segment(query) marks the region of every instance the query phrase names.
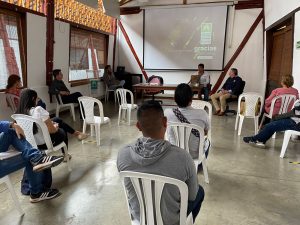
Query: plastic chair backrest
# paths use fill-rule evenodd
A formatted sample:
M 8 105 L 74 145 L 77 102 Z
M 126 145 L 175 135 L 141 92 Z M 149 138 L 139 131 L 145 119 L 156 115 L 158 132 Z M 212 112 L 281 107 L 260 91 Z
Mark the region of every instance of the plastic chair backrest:
M 263 106 L 263 96 L 257 93 L 251 92 L 247 93 L 244 93 L 239 96 L 238 103 L 238 111 L 236 112 L 240 113 L 241 109 L 241 104 L 243 98 L 244 100 L 244 106 L 243 115 L 247 117 L 253 117 L 258 116 L 261 114 Z M 259 114 L 257 115 L 256 116 L 257 108 L 257 107 L 260 102 Z
M 187 217 L 188 190 L 187 184 L 182 181 L 173 178 L 162 176 L 144 173 L 127 171 L 121 171 L 120 174 L 122 181 L 125 194 L 128 201 L 128 192 L 126 188 L 126 180 L 129 178 L 133 186 L 139 202 L 140 208 L 140 225 L 152 225 L 156 224 L 159 225 L 163 225 L 163 222 L 160 208 L 161 198 L 165 184 L 175 185 L 178 189 L 180 193 L 180 218 L 179 225 L 186 225 Z M 129 202 L 128 203 L 128 209 L 131 217 Z M 160 207 L 154 207 L 158 205 Z
M 121 88 L 120 88 L 116 90 L 116 93 L 119 105 L 123 108 L 127 108 L 128 106 L 127 100 L 126 96 L 127 98 L 127 92 L 130 95 L 131 103 L 132 106 L 134 104 L 133 93 L 129 90 Z
M 11 117 L 16 121 L 19 126 L 23 129 L 26 139 L 33 147 L 37 148 L 37 145 L 34 137 L 33 130 L 33 125 L 34 123 L 41 129 L 43 136 L 46 145 L 48 150 L 53 148 L 52 142 L 50 136 L 48 129 L 46 125 L 42 120 L 34 118 L 31 116 L 26 115 L 22 114 L 13 114 Z
M 207 111 L 207 112 L 209 116 L 209 120 L 211 123 L 212 115 L 212 106 L 209 102 L 200 100 L 194 100 L 193 99 L 192 104 L 191 106 L 196 109 L 202 109 L 206 111 Z
M 6 98 L 8 105 L 11 109 L 13 113 L 15 113 L 17 109 L 16 101 L 17 102 L 19 102 L 19 97 L 16 95 L 8 93 L 4 94 L 6 95 Z
M 99 100 L 95 98 L 86 96 L 81 96 L 83 97 L 79 97 L 78 100 L 80 104 L 80 109 L 82 117 L 85 120 L 89 123 L 94 123 L 95 121 L 94 105 L 96 104 L 98 107 L 99 111 L 99 115 L 101 119 L 101 121 L 104 121 L 104 117 L 103 106 L 100 100 Z
M 201 161 L 203 157 L 204 152 L 205 153 L 203 149 L 204 145 L 204 129 L 199 126 L 193 124 L 181 123 L 168 123 L 168 127 L 171 129 L 167 129 L 167 132 L 173 132 L 173 134 L 168 134 L 170 135 L 174 135 L 175 139 L 175 143 L 174 144 L 179 147 L 186 150 L 188 153 L 189 151 L 189 140 L 191 135 L 194 135 L 190 132 L 194 129 L 198 131 L 200 136 L 199 145 L 198 144 L 199 160 Z
M 294 95 L 289 94 L 285 95 L 281 95 L 277 96 L 276 97 L 272 99 L 269 115 L 273 115 L 273 113 L 274 107 L 277 101 L 280 101 L 281 105 L 278 114 L 282 114 L 288 112 L 288 111 L 290 108 L 290 106 L 292 106 L 296 100 L 296 96 Z

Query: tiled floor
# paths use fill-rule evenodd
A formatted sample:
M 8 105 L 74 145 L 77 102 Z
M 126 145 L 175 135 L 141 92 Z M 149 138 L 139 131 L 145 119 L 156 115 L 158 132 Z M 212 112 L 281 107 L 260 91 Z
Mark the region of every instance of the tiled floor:
M 205 188 L 206 196 L 200 213 L 195 224 L 204 225 L 288 225 L 300 225 L 300 165 L 288 163 L 300 161 L 299 143 L 290 142 L 285 159 L 280 159 L 279 157 L 283 134 L 278 134 L 276 140 L 269 141 L 266 149 L 257 149 L 243 143 L 242 136 L 252 134 L 254 130 L 253 120 L 244 120 L 241 138 L 234 131 L 235 116 L 221 117 L 213 116 L 212 127 L 212 147 L 209 157 L 209 172 L 210 184 L 205 184 L 203 174 L 199 174 L 199 182 Z M 13 174 L 12 179 L 23 209 L 25 213 L 24 217 L 19 217 L 6 186 L 0 184 L 0 224 L 15 225 L 19 224 L 34 225 L 73 225 L 77 224 L 92 225 L 105 225 L 130 224 L 126 203 L 116 167 L 116 159 L 118 151 L 122 146 L 135 140 L 140 134 L 134 125 L 136 117 L 134 112 L 133 121 L 130 126 L 124 123 L 117 127 L 117 118 L 118 110 L 112 103 L 104 105 L 105 115 L 112 118 L 112 129 L 105 125 L 101 131 L 101 146 L 97 147 L 92 138 L 88 138 L 91 142 L 82 143 L 70 137 L 69 149 L 73 157 L 71 163 L 73 170 L 69 173 L 65 164 L 53 169 L 53 186 L 60 189 L 62 195 L 56 199 L 35 204 L 31 204 L 28 197 L 20 194 L 21 171 Z M 68 114 L 64 114 L 63 118 L 78 129 L 82 128 L 79 123 L 74 124 Z

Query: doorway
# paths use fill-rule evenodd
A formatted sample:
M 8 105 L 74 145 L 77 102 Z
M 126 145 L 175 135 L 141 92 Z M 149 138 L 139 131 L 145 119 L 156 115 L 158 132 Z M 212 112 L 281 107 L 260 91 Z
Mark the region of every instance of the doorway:
M 267 59 L 268 65 L 267 76 L 266 97 L 269 96 L 272 90 L 281 86 L 280 84 L 282 76 L 292 74 L 293 49 L 293 30 L 292 17 L 277 26 L 268 31 L 267 32 Z

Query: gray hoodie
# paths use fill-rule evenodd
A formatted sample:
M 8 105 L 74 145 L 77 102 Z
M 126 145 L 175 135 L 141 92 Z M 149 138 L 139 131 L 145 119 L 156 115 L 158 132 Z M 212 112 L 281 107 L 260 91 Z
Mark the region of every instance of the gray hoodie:
M 195 200 L 198 189 L 198 183 L 196 171 L 194 163 L 190 155 L 184 150 L 175 146 L 164 140 L 155 140 L 150 138 L 142 137 L 133 144 L 125 147 L 119 151 L 117 162 L 118 171 L 130 171 L 148 173 L 170 177 L 183 181 L 187 184 L 189 192 L 189 201 Z M 162 219 L 163 217 L 164 224 L 179 224 L 180 197 L 178 189 L 172 185 L 166 185 L 163 191 L 161 203 Z M 125 183 L 129 196 L 129 203 L 133 217 L 139 220 L 139 205 L 138 200 L 131 182 L 128 179 Z

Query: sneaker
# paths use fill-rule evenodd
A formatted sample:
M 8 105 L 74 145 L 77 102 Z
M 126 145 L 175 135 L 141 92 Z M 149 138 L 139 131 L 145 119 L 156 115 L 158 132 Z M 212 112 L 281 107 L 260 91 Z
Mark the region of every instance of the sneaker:
M 89 136 L 88 135 L 84 133 L 80 133 L 77 137 L 78 140 L 80 141 L 85 139 Z
M 252 136 L 250 137 L 243 137 L 243 141 L 246 143 L 253 144 L 251 143 L 256 143 L 256 142 Z
M 35 203 L 46 200 L 52 199 L 57 197 L 61 194 L 58 189 L 49 189 L 45 191 L 37 194 L 31 194 L 30 197 L 30 201 L 31 203 Z
M 33 169 L 33 171 L 38 172 L 49 168 L 54 167 L 58 165 L 63 161 L 64 157 L 65 156 L 43 156 L 38 162 L 34 164 Z
M 69 158 L 70 161 L 72 157 L 72 155 L 68 154 L 69 155 L 64 155 L 64 159 L 63 162 L 67 162 L 68 158 Z
M 257 139 L 256 141 L 253 137 L 244 137 L 243 140 L 244 142 L 252 145 L 256 147 L 263 148 L 265 148 L 265 143 L 261 142 L 260 143 Z

